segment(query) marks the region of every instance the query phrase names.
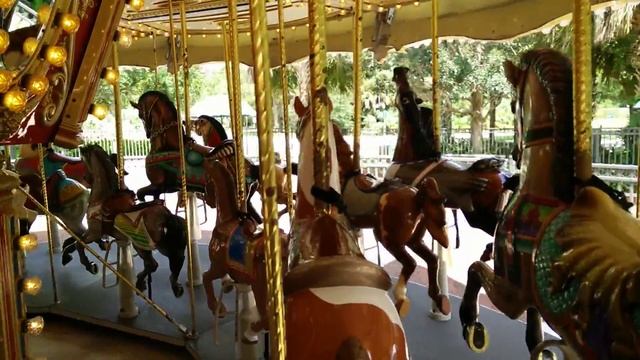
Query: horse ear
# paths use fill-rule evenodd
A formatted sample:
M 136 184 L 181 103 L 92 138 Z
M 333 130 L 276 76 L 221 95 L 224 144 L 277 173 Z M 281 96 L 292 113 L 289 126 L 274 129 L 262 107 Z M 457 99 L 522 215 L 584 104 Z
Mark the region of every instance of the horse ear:
M 130 101 L 131 106 L 134 108 L 139 110 L 139 108 L 138 104 L 132 101 Z
M 439 187 L 435 179 L 431 177 L 428 177 L 425 181 L 425 187 L 429 198 L 436 200 L 444 201 L 444 197 L 440 192 Z
M 296 96 L 294 100 L 294 108 L 296 113 L 299 117 L 303 117 L 304 116 L 306 112 L 306 108 L 302 102 L 299 96 Z
M 505 75 L 508 81 L 515 87 L 517 87 L 519 78 L 522 71 L 512 62 L 508 60 L 507 60 L 503 63 L 503 67 Z

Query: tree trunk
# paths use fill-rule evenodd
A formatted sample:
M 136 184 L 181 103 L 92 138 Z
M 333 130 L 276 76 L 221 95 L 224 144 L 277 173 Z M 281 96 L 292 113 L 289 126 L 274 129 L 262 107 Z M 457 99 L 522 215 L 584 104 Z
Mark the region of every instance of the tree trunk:
M 477 90 L 473 90 L 471 97 L 471 146 L 473 154 L 478 154 L 482 153 L 482 127 L 484 120 L 482 113 L 483 102 L 483 98 L 482 93 Z
M 496 127 L 496 110 L 499 102 L 494 100 L 492 100 L 490 104 L 489 117 L 489 124 L 490 134 L 489 132 L 490 148 L 492 151 L 495 144 L 495 137 L 494 130 Z

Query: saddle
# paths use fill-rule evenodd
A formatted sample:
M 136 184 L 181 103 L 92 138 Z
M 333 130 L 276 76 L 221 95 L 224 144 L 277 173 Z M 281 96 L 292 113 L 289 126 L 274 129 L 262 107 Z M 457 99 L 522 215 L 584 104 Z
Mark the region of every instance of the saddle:
M 354 176 L 354 183 L 357 188 L 362 192 L 367 193 L 372 193 L 376 192 L 382 188 L 386 184 L 384 180 L 380 180 L 369 174 L 359 174 Z

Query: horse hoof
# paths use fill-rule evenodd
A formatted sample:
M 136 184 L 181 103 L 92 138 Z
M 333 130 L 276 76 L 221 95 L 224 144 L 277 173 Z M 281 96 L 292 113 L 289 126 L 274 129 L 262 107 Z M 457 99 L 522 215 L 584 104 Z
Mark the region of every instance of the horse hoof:
M 64 266 L 68 264 L 68 263 L 72 261 L 73 257 L 70 255 L 66 253 L 63 253 L 62 258 L 62 265 Z
M 102 240 L 98 241 L 98 245 L 101 250 L 106 251 L 108 246 L 106 245 L 109 243 L 105 242 L 107 241 Z
M 443 295 L 439 295 L 436 299 L 436 304 L 440 312 L 444 315 L 449 315 L 451 312 L 451 305 L 449 300 L 447 296 Z
M 86 267 L 86 269 L 87 271 L 94 275 L 98 273 L 98 267 L 96 263 L 92 262 Z
M 257 344 L 259 340 L 259 336 L 251 331 L 247 330 L 243 335 L 242 339 L 242 343 L 246 344 L 250 344 L 252 345 Z
M 172 286 L 172 288 L 174 295 L 176 298 L 180 298 L 184 293 L 184 288 L 179 284 Z
M 407 297 L 406 299 L 397 300 L 395 305 L 398 312 L 401 318 L 402 317 L 403 318 L 407 316 L 410 310 L 410 301 Z
M 223 292 L 226 293 L 230 293 L 234 288 L 234 282 L 231 280 L 224 280 L 222 283 Z
M 488 347 L 489 343 L 489 335 L 487 331 L 483 325 L 476 321 L 473 325 L 469 325 L 465 326 L 463 331 L 463 335 L 469 348 L 474 352 L 479 353 L 485 352 Z
M 538 359 L 539 360 L 557 360 L 557 357 L 555 353 L 549 350 L 544 350 L 539 354 Z
M 138 278 L 138 279 L 136 282 L 136 287 L 139 291 L 143 292 L 147 290 L 145 279 L 143 277 L 142 279 Z

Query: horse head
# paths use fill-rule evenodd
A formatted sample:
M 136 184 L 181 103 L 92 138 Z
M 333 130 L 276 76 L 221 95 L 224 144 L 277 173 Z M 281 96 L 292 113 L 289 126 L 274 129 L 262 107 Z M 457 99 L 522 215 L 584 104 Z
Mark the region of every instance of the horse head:
M 172 102 L 166 94 L 158 91 L 147 91 L 141 95 L 137 103 L 130 101 L 131 105 L 138 110 L 138 116 L 143 122 L 146 136 L 152 143 L 152 149 L 157 149 L 165 145 L 167 137 L 167 131 L 172 128 L 178 126 L 177 117 L 177 110 Z M 169 145 L 176 145 L 177 149 L 177 143 Z M 177 132 L 175 136 L 177 141 Z

